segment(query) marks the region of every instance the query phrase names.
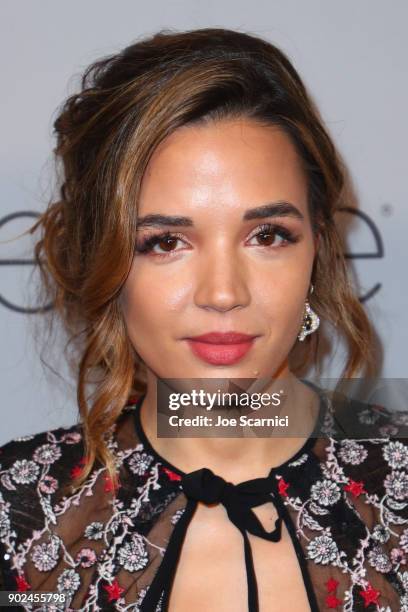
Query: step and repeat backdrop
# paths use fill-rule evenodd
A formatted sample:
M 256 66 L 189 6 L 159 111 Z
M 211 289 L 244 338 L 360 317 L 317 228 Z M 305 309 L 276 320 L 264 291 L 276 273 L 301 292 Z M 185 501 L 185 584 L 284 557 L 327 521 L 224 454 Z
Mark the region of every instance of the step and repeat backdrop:
M 258 0 L 250 6 L 246 0 L 210 0 L 204 4 L 194 0 L 140 2 L 129 0 L 114 3 L 104 0 L 74 0 L 69 3 L 51 1 L 3 0 L 0 10 L 1 113 L 0 216 L 0 374 L 1 396 L 0 444 L 14 437 L 72 423 L 77 420 L 75 382 L 70 376 L 61 348 L 54 342 L 51 351 L 43 346 L 36 284 L 38 280 L 32 258 L 32 239 L 22 235 L 45 207 L 54 185 L 52 123 L 57 107 L 68 94 L 75 92 L 82 69 L 97 58 L 115 52 L 138 38 L 164 28 L 180 30 L 207 27 L 226 27 L 257 34 L 280 46 L 293 61 L 321 110 L 322 116 L 349 168 L 357 205 L 339 212 L 337 221 L 344 235 L 344 249 L 356 289 L 381 338 L 381 377 L 407 379 L 408 307 L 408 203 L 407 199 L 408 85 L 406 73 L 408 5 L 404 0 L 395 0 L 391 5 L 375 0 L 347 0 L 342 2 Z M 323 375 L 335 377 L 340 371 L 343 351 L 338 346 Z

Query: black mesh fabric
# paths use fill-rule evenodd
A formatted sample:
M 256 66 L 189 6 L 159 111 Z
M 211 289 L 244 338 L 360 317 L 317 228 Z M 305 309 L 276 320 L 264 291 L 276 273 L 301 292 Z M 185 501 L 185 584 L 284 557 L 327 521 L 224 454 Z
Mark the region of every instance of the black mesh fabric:
M 97 466 L 81 488 L 73 493 L 69 486 L 71 476 L 84 465 L 81 427 L 62 428 L 14 440 L 0 449 L 0 561 L 4 589 L 28 594 L 45 591 L 65 594 L 67 603 L 46 607 L 42 604 L 24 604 L 23 610 L 123 610 L 137 612 L 178 612 L 169 608 L 171 587 L 177 572 L 177 553 L 183 555 L 182 539 L 189 522 L 194 522 L 194 503 L 183 488 L 183 473 L 160 456 L 151 445 L 141 426 L 140 411 L 143 395 L 131 400 L 110 434 L 110 444 L 117 461 L 120 485 L 115 491 L 103 466 Z M 278 519 L 290 535 L 303 580 L 310 610 L 379 611 L 408 611 L 408 444 L 401 432 L 406 430 L 407 420 L 381 407 L 357 403 L 352 409 L 352 416 L 367 432 L 358 439 L 336 437 L 336 416 L 329 395 L 321 392 L 321 415 L 324 419 L 327 434 L 309 438 L 296 454 L 277 468 L 272 468 L 265 486 L 273 506 L 272 527 Z M 243 519 L 239 499 L 234 507 L 238 517 L 235 527 L 241 530 L 243 551 L 248 514 Z M 242 608 L 258 612 L 257 595 L 255 591 Z M 250 590 L 250 559 L 242 557 Z M 382 435 L 371 436 L 373 423 Z M 221 604 L 214 612 L 224 612 Z

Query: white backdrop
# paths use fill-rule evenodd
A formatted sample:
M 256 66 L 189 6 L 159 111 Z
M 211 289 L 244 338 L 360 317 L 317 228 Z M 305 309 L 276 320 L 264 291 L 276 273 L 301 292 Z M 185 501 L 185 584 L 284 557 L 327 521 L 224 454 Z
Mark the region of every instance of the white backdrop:
M 35 298 L 26 287 L 33 267 L 22 262 L 28 256 L 28 239 L 5 242 L 25 230 L 33 220 L 25 216 L 13 218 L 16 213 L 40 212 L 45 206 L 51 180 L 52 122 L 55 110 L 64 98 L 75 89 L 76 76 L 91 62 L 161 28 L 186 29 L 208 27 L 226 27 L 246 31 L 265 37 L 282 48 L 292 60 L 318 104 L 330 132 L 348 164 L 359 200 L 361 214 L 350 233 L 346 252 L 360 256 L 350 259 L 365 307 L 376 325 L 384 347 L 383 378 L 408 378 L 406 357 L 408 296 L 406 280 L 408 215 L 407 200 L 407 158 L 408 124 L 407 43 L 408 3 L 404 0 L 388 3 L 378 0 L 346 0 L 329 3 L 324 0 L 292 1 L 258 0 L 253 3 L 243 0 L 151 0 L 147 2 L 132 0 L 72 0 L 68 3 L 56 0 L 2 0 L 0 10 L 1 113 L 0 288 L 0 361 L 1 411 L 0 444 L 13 437 L 71 423 L 76 420 L 74 381 L 61 382 L 42 368 L 31 331 L 37 315 L 19 311 L 36 306 Z M 340 372 L 335 358 L 324 375 L 334 377 Z M 62 359 L 57 370 L 67 378 Z

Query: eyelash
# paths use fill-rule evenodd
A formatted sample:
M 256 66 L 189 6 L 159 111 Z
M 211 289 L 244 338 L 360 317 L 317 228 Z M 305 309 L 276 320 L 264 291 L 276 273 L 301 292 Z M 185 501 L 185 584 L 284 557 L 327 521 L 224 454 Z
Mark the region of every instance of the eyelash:
M 272 249 L 281 248 L 298 242 L 299 238 L 288 229 L 282 226 L 268 223 L 260 226 L 258 232 L 251 237 L 251 239 L 259 235 L 271 233 L 278 235 L 284 239 L 284 244 L 275 247 L 266 244 L 266 248 Z M 159 234 L 147 237 L 140 242 L 140 244 L 136 244 L 135 251 L 140 254 L 145 255 L 151 253 L 155 246 L 164 240 L 169 239 L 174 239 L 183 240 L 183 236 L 177 233 L 171 233 L 170 231 L 166 231 Z M 170 251 L 166 253 L 152 253 L 153 256 L 163 258 L 172 256 L 178 251 Z

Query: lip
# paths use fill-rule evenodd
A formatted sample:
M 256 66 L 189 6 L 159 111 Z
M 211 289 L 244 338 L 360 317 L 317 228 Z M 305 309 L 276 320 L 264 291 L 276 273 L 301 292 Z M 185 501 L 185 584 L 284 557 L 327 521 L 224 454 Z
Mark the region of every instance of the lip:
M 238 344 L 248 342 L 256 337 L 255 335 L 250 335 L 232 331 L 228 332 L 211 332 L 198 336 L 190 337 L 189 340 L 200 342 L 221 345 Z
M 213 365 L 231 365 L 236 363 L 242 359 L 248 352 L 251 348 L 257 336 L 252 336 L 235 332 L 229 332 L 225 333 L 217 332 L 213 332 L 206 334 L 186 339 L 193 353 L 202 360 Z

